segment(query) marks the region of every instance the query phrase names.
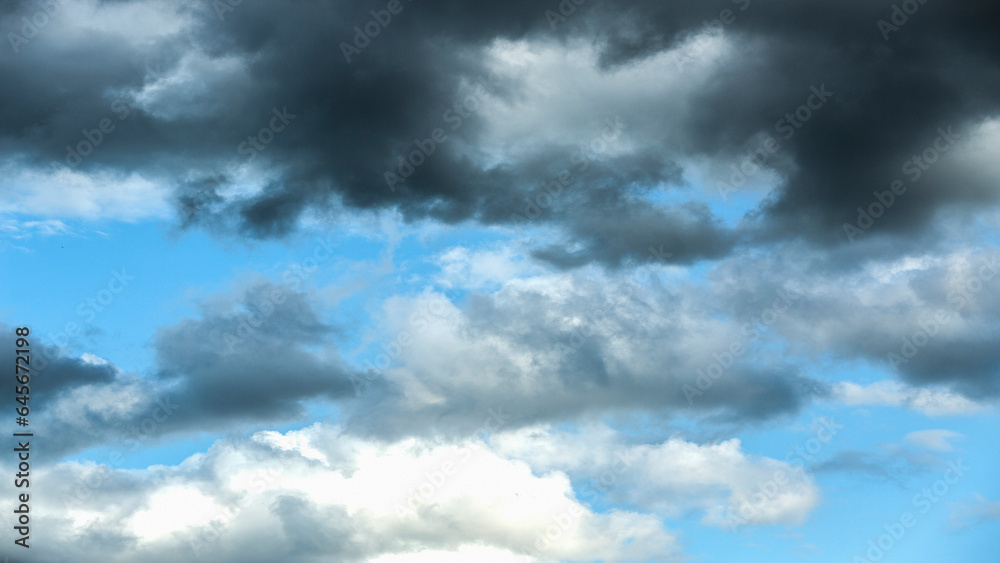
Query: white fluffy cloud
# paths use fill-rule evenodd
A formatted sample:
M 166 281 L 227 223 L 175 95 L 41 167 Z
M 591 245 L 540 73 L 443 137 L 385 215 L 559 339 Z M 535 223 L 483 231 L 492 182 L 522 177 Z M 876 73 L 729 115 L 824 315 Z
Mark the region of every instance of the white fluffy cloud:
M 722 526 L 787 523 L 800 524 L 820 501 L 819 490 L 802 468 L 778 460 L 750 455 L 742 451 L 740 440 L 732 439 L 713 444 L 700 445 L 675 437 L 658 444 L 628 444 L 607 427 L 590 427 L 578 433 L 555 434 L 545 429 L 529 428 L 497 436 L 498 450 L 512 457 L 525 460 L 537 470 L 564 472 L 587 483 L 616 502 L 676 518 L 691 510 L 702 511 L 704 524 Z
M 96 538 L 121 544 L 121 549 L 108 555 L 111 561 L 163 561 L 198 558 L 216 561 L 274 560 L 317 561 L 334 553 L 343 561 L 403 562 L 476 560 L 503 562 L 674 560 L 681 556 L 678 544 L 656 514 L 619 510 L 597 513 L 577 499 L 566 475 L 556 470 L 542 474 L 523 460 L 508 458 L 475 439 L 448 444 L 412 439 L 391 443 L 368 442 L 344 433 L 339 427 L 315 424 L 298 432 L 259 432 L 250 440 L 224 441 L 174 467 L 153 466 L 143 470 L 113 470 L 93 464 L 66 463 L 40 472 L 39 483 L 53 493 L 37 502 L 39 514 L 57 514 L 43 524 L 52 531 L 51 541 L 38 545 L 40 555 L 81 551 Z M 82 487 L 97 494 L 78 495 L 64 508 L 62 500 Z

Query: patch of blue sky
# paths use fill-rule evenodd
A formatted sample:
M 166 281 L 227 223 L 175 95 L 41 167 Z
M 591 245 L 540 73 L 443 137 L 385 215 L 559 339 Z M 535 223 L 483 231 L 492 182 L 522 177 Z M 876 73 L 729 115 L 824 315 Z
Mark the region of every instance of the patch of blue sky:
M 91 462 L 104 465 L 116 470 L 145 469 L 154 465 L 174 466 L 179 464 L 192 455 L 206 452 L 221 436 L 209 433 L 189 434 L 171 439 L 157 439 L 153 436 L 138 439 L 133 435 L 114 441 L 110 445 L 87 449 L 67 458 L 62 462 L 77 462 L 82 463 Z

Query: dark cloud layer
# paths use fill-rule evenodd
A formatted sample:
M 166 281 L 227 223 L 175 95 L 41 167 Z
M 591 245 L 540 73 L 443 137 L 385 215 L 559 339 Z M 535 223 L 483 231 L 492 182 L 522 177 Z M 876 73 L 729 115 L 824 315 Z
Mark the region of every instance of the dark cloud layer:
M 578 280 L 567 300 L 532 291 L 506 291 L 496 295 L 473 295 L 461 314 L 430 319 L 422 340 L 401 347 L 400 368 L 414 377 L 402 377 L 394 370 L 360 374 L 340 361 L 337 354 L 338 330 L 323 323 L 321 309 L 310 295 L 267 282 L 253 284 L 230 297 L 219 297 L 203 305 L 200 315 L 160 329 L 153 341 L 157 361 L 148 378 L 62 356 L 53 361 L 43 377 L 46 396 L 33 421 L 47 435 L 47 450 L 61 455 L 101 444 L 129 452 L 136 442 L 154 442 L 178 433 L 225 431 L 302 418 L 309 401 L 340 404 L 345 424 L 359 434 L 388 438 L 413 435 L 466 436 L 477 433 L 492 412 L 505 413 L 500 423 L 508 428 L 615 413 L 645 412 L 666 419 L 682 414 L 741 424 L 765 421 L 796 412 L 810 400 L 830 393 L 825 384 L 800 374 L 796 366 L 771 357 L 762 348 L 725 366 L 712 380 L 698 381 L 698 374 L 717 361 L 711 353 L 725 352 L 738 339 L 752 349 L 754 343 L 730 330 L 709 329 L 704 323 L 705 306 L 665 291 L 637 294 L 631 285 L 605 290 L 599 284 Z M 423 405 L 413 382 L 442 400 Z M 526 353 L 534 359 L 526 366 L 518 358 Z M 440 337 L 453 330 L 459 341 Z M 576 326 L 581 313 L 587 324 Z
M 842 223 L 856 223 L 858 206 L 866 207 L 874 201 L 872 191 L 887 191 L 893 180 L 909 180 L 902 170 L 905 162 L 932 145 L 940 128 L 952 128 L 957 135 L 967 134 L 980 120 L 997 115 L 998 57 L 1000 47 L 995 32 L 1000 16 L 996 5 L 927 3 L 886 40 L 876 24 L 880 20 L 891 21 L 891 2 L 748 2 L 745 12 L 733 6 L 736 20 L 727 27 L 738 42 L 753 47 L 721 69 L 716 80 L 697 97 L 685 138 L 705 154 L 728 153 L 760 131 L 776 136 L 791 159 L 783 174 L 783 186 L 762 209 L 766 232 L 783 237 L 805 236 L 825 243 L 846 242 Z M 716 15 L 713 9 L 696 2 L 669 3 L 642 2 L 625 12 L 609 9 L 607 14 L 618 22 L 606 31 L 605 65 L 616 67 L 674 45 L 678 37 Z M 996 203 L 996 193 L 969 174 L 929 174 L 879 221 L 878 230 L 914 232 L 926 226 L 937 209 L 956 202 Z M 785 141 L 775 130 L 776 121 L 807 102 L 813 86 L 825 86 L 835 94 Z
M 7 85 L 0 94 L 0 149 L 42 166 L 65 157 L 66 149 L 106 117 L 117 122 L 116 130 L 79 168 L 154 171 L 174 178 L 182 222 L 238 230 L 257 237 L 283 236 L 306 209 L 329 210 L 340 204 L 362 209 L 399 208 L 407 217 L 508 222 L 546 177 L 534 175 L 531 161 L 484 167 L 469 159 L 455 140 L 444 143 L 395 192 L 388 190 L 383 173 L 397 164 L 396 158 L 441 125 L 441 114 L 466 92 L 462 85 L 489 74 L 480 55 L 494 39 L 591 40 L 600 46 L 599 63 L 609 72 L 677 46 L 729 8 L 733 22 L 721 25 L 737 50 L 692 101 L 684 127 L 639 140 L 641 153 L 662 154 L 682 138 L 687 154 L 738 155 L 755 133 L 773 132 L 775 121 L 805 103 L 811 87 L 823 84 L 836 94 L 783 145 L 783 160 L 772 163 L 783 178 L 781 189 L 765 204 L 755 233 L 767 237 L 805 237 L 827 243 L 845 242 L 842 223 L 856 221 L 856 207 L 869 204 L 874 189 L 886 190 L 906 160 L 932 144 L 940 126 L 966 134 L 979 120 L 997 114 L 998 6 L 927 2 L 886 40 L 876 23 L 892 17 L 891 2 L 737 2 L 708 6 L 700 2 L 607 1 L 584 4 L 553 30 L 544 11 L 558 6 L 526 2 L 474 6 L 456 1 L 410 2 L 348 65 L 339 46 L 370 20 L 375 3 L 246 1 L 219 16 L 211 3 L 179 3 L 176 11 L 196 22 L 178 34 L 154 35 L 144 42 L 122 41 L 115 31 L 84 30 L 71 37 L 39 36 L 16 53 L 4 49 L 0 63 Z M 645 240 L 634 223 L 686 215 L 690 218 L 647 236 L 674 245 L 674 260 L 687 262 L 728 252 L 733 235 L 712 222 L 708 212 L 651 202 L 628 192 L 630 181 L 650 186 L 662 181 L 663 162 L 623 160 L 579 183 L 589 210 L 562 199 L 541 220 L 558 225 L 584 248 L 574 255 L 539 249 L 539 256 L 566 267 L 595 260 L 612 266 L 629 261 L 658 240 Z M 927 177 L 878 224 L 879 232 L 912 231 L 925 227 L 938 209 L 957 203 L 995 204 L 996 192 L 969 173 L 940 171 Z M 238 145 L 270 122 L 275 107 L 296 116 L 256 158 L 269 161 L 279 173 L 261 194 L 228 200 L 218 199 L 208 171 L 219 173 L 226 184 L 224 163 L 245 158 Z M 197 82 L 168 99 L 157 100 L 153 91 L 119 124 L 111 105 L 116 95 L 155 84 L 156 72 L 170 76 L 192 53 L 222 61 L 227 56 L 249 61 L 246 73 L 203 72 Z M 471 118 L 450 136 L 474 147 L 484 134 L 481 122 Z M 15 30 L 34 6 L 23 2 L 19 11 L 6 6 L 2 27 Z M 497 85 L 492 96 L 514 100 L 522 87 L 516 82 Z M 619 204 L 602 205 L 608 189 L 618 190 Z M 594 225 L 597 212 L 608 225 Z M 660 120 L 652 108 L 649 123 Z

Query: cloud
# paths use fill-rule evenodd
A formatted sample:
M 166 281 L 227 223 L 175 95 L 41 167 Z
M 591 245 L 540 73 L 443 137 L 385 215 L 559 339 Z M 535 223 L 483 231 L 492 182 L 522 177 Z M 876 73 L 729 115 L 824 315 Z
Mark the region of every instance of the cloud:
M 597 513 L 578 501 L 565 474 L 536 475 L 523 461 L 509 459 L 474 439 L 442 444 L 413 439 L 386 443 L 364 441 L 334 426 L 316 424 L 289 433 L 261 432 L 248 439 L 222 439 L 203 454 L 197 454 L 176 466 L 153 466 L 145 470 L 121 471 L 91 464 L 65 463 L 39 471 L 39 484 L 51 492 L 36 502 L 40 525 L 52 531 L 50 541 L 31 546 L 38 562 L 54 554 L 87 554 L 96 542 L 111 542 L 116 548 L 105 552 L 111 561 L 168 561 L 196 556 L 222 562 L 260 558 L 295 562 L 333 556 L 344 561 L 425 561 L 438 553 L 452 559 L 462 556 L 484 555 L 492 561 L 682 560 L 678 541 L 653 514 L 619 510 Z M 67 494 L 99 474 L 100 493 L 62 506 Z
M 847 405 L 871 405 L 896 406 L 919 411 L 928 416 L 943 416 L 970 415 L 986 409 L 988 405 L 976 402 L 962 396 L 943 389 L 913 388 L 896 381 L 880 381 L 866 386 L 851 382 L 840 382 L 833 387 L 833 395 Z
M 805 471 L 784 461 L 747 455 L 736 438 L 712 444 L 697 444 L 675 437 L 661 443 L 643 444 L 628 444 L 607 427 L 589 426 L 576 433 L 555 433 L 547 428 L 526 428 L 490 439 L 504 455 L 527 461 L 533 467 L 543 471 L 563 471 L 592 491 L 601 491 L 605 501 L 655 512 L 670 518 L 678 518 L 691 511 L 703 513 L 702 523 L 715 526 L 731 526 L 737 518 L 743 525 L 802 524 L 808 515 L 821 502 L 819 489 Z
M 965 504 L 957 503 L 953 505 L 949 523 L 953 528 L 962 529 L 979 524 L 1000 520 L 1000 501 L 991 501 L 981 495 L 976 494 L 977 504 Z
M 0 190 L 5 196 L 0 208 L 0 213 L 18 213 L 37 216 L 92 220 L 103 219 L 133 222 L 144 219 L 167 217 L 170 211 L 168 192 L 158 182 L 135 173 L 127 174 L 112 170 L 106 170 L 85 174 L 66 167 L 47 170 L 25 167 L 21 162 L 0 162 L 0 170 L 4 171 L 0 186 Z M 30 222 L 39 225 L 55 225 L 60 222 L 55 219 Z
M 92 356 L 86 354 L 80 358 L 70 358 L 65 356 L 55 347 L 44 343 L 30 334 L 25 338 L 29 341 L 30 359 L 30 388 L 33 397 L 38 396 L 43 403 L 54 399 L 61 393 L 87 385 L 105 385 L 115 380 L 117 371 L 113 366 L 94 361 Z M 14 365 L 17 354 L 12 346 L 5 346 L 0 351 L 0 360 L 9 365 Z M 0 323 L 0 332 L 13 336 L 15 327 Z
M 940 390 L 980 403 L 987 403 L 1000 394 L 1000 357 L 997 346 L 1000 334 L 991 320 L 1000 310 L 1000 292 L 996 291 L 1000 264 L 995 246 L 973 247 L 942 242 L 940 247 L 930 250 L 872 246 L 816 255 L 800 244 L 781 245 L 781 251 L 753 252 L 722 261 L 709 272 L 710 290 L 723 305 L 720 310 L 737 310 L 742 317 L 758 314 L 763 300 L 782 287 L 798 295 L 797 303 L 771 325 L 789 343 L 786 356 L 818 359 L 857 360 L 895 372 L 905 385 L 936 391 L 916 395 L 910 403 L 931 413 L 976 409 L 971 403 L 952 399 Z M 903 400 L 896 390 L 876 386 L 899 396 L 896 401 Z
M 845 360 L 884 357 L 908 331 L 900 322 L 919 330 L 920 317 L 933 318 L 932 303 L 958 286 L 952 279 L 975 262 L 963 253 L 882 265 L 873 270 L 811 272 L 806 261 L 787 270 L 773 267 L 776 258 L 755 256 L 728 259 L 706 272 L 706 282 L 687 281 L 683 267 L 653 265 L 635 277 L 594 269 L 548 272 L 520 259 L 511 245 L 494 245 L 483 251 L 454 246 L 438 256 L 439 282 L 469 294 L 454 303 L 429 287 L 420 295 L 388 297 L 376 319 L 379 348 L 350 365 L 341 356 L 340 343 L 351 337 L 323 321 L 328 304 L 317 294 L 257 280 L 200 305 L 200 315 L 159 329 L 153 342 L 157 358 L 149 379 L 122 373 L 66 393 L 65 402 L 130 405 L 128 410 L 113 414 L 67 406 L 45 412 L 55 434 L 64 437 L 58 448 L 84 448 L 142 424 L 163 400 L 180 406 L 184 413 L 157 425 L 157 435 L 298 419 L 309 401 L 337 404 L 345 425 L 357 434 L 396 439 L 410 435 L 454 437 L 473 433 L 483 422 L 478 413 L 500 407 L 511 414 L 513 428 L 620 413 L 645 413 L 664 419 L 682 416 L 713 422 L 757 423 L 797 412 L 816 398 L 829 397 L 846 404 L 900 406 L 933 416 L 971 414 L 990 407 L 989 395 L 973 398 L 983 366 L 957 364 L 938 381 L 909 383 L 918 368 L 904 368 L 902 381 L 824 383 L 805 374 L 812 364 L 833 353 Z M 964 310 L 943 324 L 920 354 L 948 353 L 944 342 L 965 341 L 973 327 L 987 326 L 993 298 L 982 290 Z M 785 272 L 782 277 L 745 275 L 749 270 Z M 859 290 L 849 297 L 833 289 L 848 283 Z M 912 302 L 926 301 L 927 315 L 915 314 Z
M 14 239 L 21 239 L 30 238 L 35 235 L 40 236 L 57 236 L 61 235 L 72 234 L 72 230 L 64 222 L 57 220 L 29 221 L 20 221 L 9 219 L 0 219 L 0 232 L 7 237 Z
M 993 208 L 994 160 L 980 148 L 994 135 L 997 107 L 992 86 L 995 9 L 984 5 L 968 10 L 946 5 L 934 7 L 934 26 L 909 25 L 886 41 L 875 24 L 887 11 L 871 3 L 734 4 L 735 21 L 707 30 L 703 24 L 717 14 L 696 2 L 661 3 L 627 0 L 588 6 L 554 29 L 537 3 L 519 2 L 473 10 L 449 0 L 428 1 L 403 11 L 349 63 L 341 49 L 372 16 L 366 10 L 337 3 L 245 3 L 220 15 L 207 3 L 71 1 L 30 43 L 0 56 L 0 68 L 14 86 L 1 95 L 0 140 L 27 170 L 47 169 L 107 117 L 116 130 L 72 171 L 82 183 L 134 174 L 146 195 L 168 193 L 178 203 L 194 194 L 213 205 L 181 204 L 182 222 L 264 237 L 286 236 L 306 213 L 396 208 L 408 218 L 509 223 L 566 169 L 574 180 L 539 219 L 567 240 L 566 247 L 540 246 L 535 255 L 563 268 L 597 262 L 613 268 L 642 260 L 651 245 L 667 244 L 679 264 L 725 256 L 743 239 L 759 242 L 800 238 L 827 245 L 848 244 L 841 229 L 899 176 L 908 182 L 904 165 L 934 143 L 940 127 L 962 138 L 897 201 L 867 236 L 920 233 L 945 209 Z M 778 182 L 749 222 L 736 233 L 723 228 L 690 179 L 711 176 L 769 135 L 780 142 L 780 155 L 764 165 Z M 156 196 L 122 203 L 78 198 L 34 208 L 37 213 L 131 218 L 160 212 Z M 393 192 L 384 177 L 440 127 L 447 136 Z M 228 170 L 251 159 L 275 173 L 259 190 L 243 191 Z M 630 128 L 615 140 L 598 142 L 605 119 L 619 117 Z M 264 133 L 275 110 L 296 116 L 279 132 Z M 3 13 L 8 27 L 36 7 L 24 2 Z M 239 151 L 258 135 L 265 135 L 266 147 Z M 831 91 L 816 110 L 815 88 Z
M 942 430 L 912 432 L 903 437 L 902 443 L 876 443 L 874 448 L 840 450 L 823 460 L 811 463 L 809 469 L 817 475 L 834 472 L 843 472 L 869 478 L 879 482 L 893 482 L 905 490 L 911 486 L 909 482 L 913 476 L 924 474 L 945 468 L 948 461 L 942 457 L 942 453 L 952 451 L 947 439 L 961 437 L 961 434 Z
M 518 253 L 515 247 L 504 245 L 494 249 L 473 250 L 460 246 L 448 248 L 435 259 L 441 270 L 439 277 L 441 285 L 445 287 L 459 287 L 469 290 L 485 290 L 494 289 L 510 280 L 524 277 L 530 274 L 538 274 L 538 268 L 534 267 Z
M 557 273 L 510 281 L 494 292 L 469 294 L 461 308 L 436 293 L 387 299 L 384 308 L 385 346 L 365 367 L 365 380 L 386 385 L 384 391 L 363 394 L 361 401 L 345 406 L 351 429 L 389 436 L 405 435 L 415 427 L 448 435 L 468 433 L 482 424 L 478 412 L 500 406 L 512 413 L 514 425 L 528 425 L 595 414 L 639 410 L 667 418 L 682 413 L 742 421 L 759 421 L 798 411 L 806 402 L 827 392 L 823 384 L 798 373 L 797 368 L 772 356 L 762 344 L 763 335 L 742 332 L 740 325 L 709 319 L 712 305 L 691 286 L 672 291 L 641 282 L 592 274 Z M 699 374 L 718 361 L 715 357 L 732 349 L 734 342 L 747 347 L 740 360 L 729 359 L 709 387 L 697 387 Z
M 489 409 L 506 409 L 511 427 L 638 410 L 664 418 L 685 415 L 746 424 L 797 412 L 813 398 L 826 395 L 826 387 L 781 361 L 733 324 L 710 319 L 712 307 L 694 286 L 672 293 L 643 280 L 606 277 L 602 272 L 545 274 L 531 267 L 532 276 L 511 280 L 487 293 L 470 293 L 461 306 L 430 290 L 414 297 L 394 296 L 384 302 L 380 351 L 355 369 L 341 358 L 340 343 L 351 337 L 324 321 L 329 303 L 293 284 L 253 280 L 198 304 L 199 315 L 159 328 L 150 342 L 156 355 L 146 375 L 118 370 L 111 361 L 78 360 L 79 369 L 102 374 L 101 378 L 73 376 L 64 359 L 52 359 L 51 395 L 33 421 L 53 437 L 48 448 L 64 454 L 97 445 L 135 446 L 136 439 L 156 441 L 184 433 L 214 431 L 300 419 L 307 404 L 336 404 L 352 433 L 384 437 L 469 435 L 484 423 L 478 414 Z M 496 285 L 495 271 L 513 267 L 504 248 L 482 254 L 452 249 L 441 256 L 444 279 L 466 291 L 468 283 Z M 736 342 L 746 345 L 748 352 L 732 361 L 706 389 L 697 378 Z
M 306 295 L 287 286 L 263 282 L 250 284 L 233 295 L 220 296 L 203 307 L 201 316 L 160 329 L 154 339 L 156 362 L 152 378 L 122 371 L 106 361 L 67 359 L 54 349 L 46 349 L 50 361 L 42 375 L 33 380 L 32 391 L 43 397 L 32 423 L 51 436 L 46 445 L 50 451 L 64 454 L 96 445 L 111 445 L 134 452 L 140 440 L 156 440 L 181 432 L 224 431 L 240 424 L 264 424 L 270 421 L 299 419 L 305 412 L 304 401 L 339 399 L 355 395 L 350 370 L 338 357 L 329 339 L 334 330 L 322 322 Z
M 904 437 L 904 439 L 928 450 L 947 452 L 954 449 L 949 440 L 963 438 L 964 435 L 950 430 L 936 429 L 911 432 Z
M 241 416 L 258 421 L 301 414 L 299 401 L 308 398 L 338 398 L 354 392 L 349 380 L 350 371 L 340 362 L 330 344 L 334 331 L 320 320 L 315 306 L 306 295 L 283 285 L 262 282 L 248 286 L 238 300 L 203 312 L 202 318 L 184 321 L 159 331 L 156 339 L 158 378 L 164 385 L 179 383 L 190 401 L 191 409 L 205 417 L 218 416 L 222 418 Z M 320 355 L 308 348 L 318 345 L 326 349 Z

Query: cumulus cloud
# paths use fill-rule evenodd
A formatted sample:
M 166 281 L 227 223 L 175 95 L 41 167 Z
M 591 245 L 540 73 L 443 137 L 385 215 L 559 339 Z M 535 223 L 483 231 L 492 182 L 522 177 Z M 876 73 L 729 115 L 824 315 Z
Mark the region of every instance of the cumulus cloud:
M 736 438 L 713 444 L 697 444 L 675 437 L 661 443 L 643 444 L 622 443 L 621 437 L 606 427 L 586 427 L 578 433 L 556 433 L 547 428 L 527 428 L 498 436 L 495 440 L 497 449 L 506 455 L 520 459 L 543 471 L 562 471 L 587 484 L 591 490 L 604 492 L 607 499 L 674 518 L 691 511 L 701 511 L 703 523 L 722 527 L 785 523 L 799 525 L 820 502 L 819 489 L 802 467 L 774 459 L 747 455 Z
M 102 553 L 112 561 L 164 561 L 198 557 L 219 561 L 272 560 L 313 561 L 333 555 L 344 561 L 425 561 L 440 554 L 448 560 L 480 554 L 490 561 L 587 561 L 682 560 L 679 542 L 654 513 L 618 510 L 597 513 L 577 499 L 566 476 L 556 471 L 537 475 L 527 463 L 506 457 L 474 438 L 446 444 L 414 439 L 384 443 L 364 441 L 335 426 L 316 424 L 302 430 L 285 433 L 261 432 L 248 439 L 223 440 L 176 466 L 154 466 L 144 470 L 123 471 L 92 464 L 66 463 L 43 470 L 38 479 L 51 493 L 37 502 L 41 523 L 52 535 L 25 560 L 40 561 L 54 553 L 87 555 L 97 542 L 107 546 Z M 82 497 L 75 490 L 82 487 L 98 493 Z

